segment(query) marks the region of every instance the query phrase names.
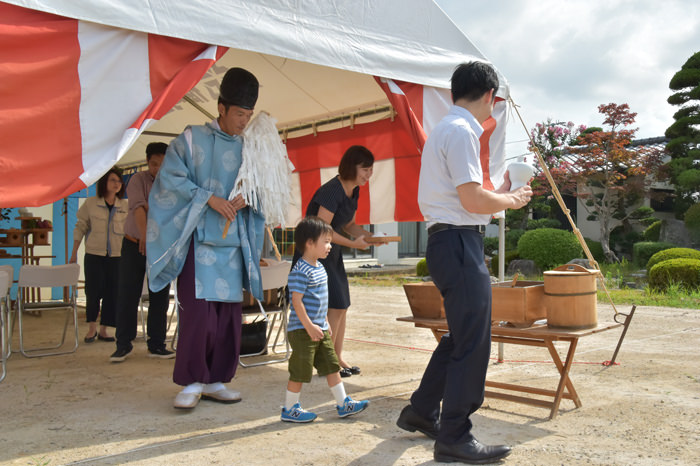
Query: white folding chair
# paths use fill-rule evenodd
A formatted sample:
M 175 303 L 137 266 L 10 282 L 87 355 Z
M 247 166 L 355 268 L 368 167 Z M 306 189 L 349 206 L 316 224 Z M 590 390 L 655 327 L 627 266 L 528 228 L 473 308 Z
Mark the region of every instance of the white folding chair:
M 242 367 L 249 367 L 286 361 L 291 355 L 291 350 L 286 335 L 289 304 L 286 291 L 286 287 L 291 264 L 287 261 L 267 259 L 263 260 L 269 265 L 260 267 L 263 290 L 273 290 L 274 296 L 278 299 L 273 299 L 273 304 L 264 306 L 255 298 L 257 307 L 245 308 L 243 316 L 262 316 L 268 323 L 265 347 L 260 352 L 251 354 L 241 354 L 239 362 Z M 255 363 L 245 364 L 241 359 L 266 354 L 268 349 L 277 354 L 284 354 L 283 358 L 269 359 Z M 285 345 L 283 350 L 278 351 L 277 347 L 282 344 L 281 337 Z M 270 342 L 277 323 L 277 328 L 274 340 Z
M 78 264 L 66 264 L 68 265 L 49 266 L 23 265 L 20 269 L 18 284 L 17 312 L 19 324 L 19 350 L 26 357 L 36 357 L 71 353 L 76 351 L 78 347 L 78 330 L 76 297 L 80 268 Z M 31 311 L 54 311 L 56 310 L 64 310 L 66 314 L 61 340 L 57 345 L 49 346 L 42 346 L 30 348 L 25 347 L 25 329 L 23 323 L 23 313 Z M 68 288 L 68 292 L 62 300 L 49 300 L 37 302 L 25 302 L 30 288 L 40 288 L 57 287 Z M 73 318 L 74 336 L 74 342 L 72 347 L 58 351 L 52 351 L 63 347 L 66 340 L 67 329 L 71 314 Z
M 0 326 L 1 366 L 0 383 L 6 378 L 6 364 L 7 360 L 10 355 L 9 335 L 9 310 L 10 306 L 9 293 L 13 277 L 13 271 L 12 267 L 8 265 L 0 266 Z

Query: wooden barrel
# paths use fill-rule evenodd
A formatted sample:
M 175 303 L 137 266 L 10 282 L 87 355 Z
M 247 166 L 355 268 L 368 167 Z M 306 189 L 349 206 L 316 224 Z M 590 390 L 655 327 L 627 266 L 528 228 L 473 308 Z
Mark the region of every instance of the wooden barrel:
M 575 264 L 566 264 L 549 271 L 544 271 L 544 295 L 548 327 L 570 329 L 582 329 L 595 327 L 597 323 L 597 271 L 588 269 Z

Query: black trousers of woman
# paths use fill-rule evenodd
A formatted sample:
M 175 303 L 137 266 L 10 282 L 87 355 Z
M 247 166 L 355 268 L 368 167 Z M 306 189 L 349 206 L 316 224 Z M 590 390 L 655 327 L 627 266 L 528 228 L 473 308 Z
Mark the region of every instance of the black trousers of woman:
M 86 322 L 96 322 L 98 315 L 100 316 L 100 325 L 112 327 L 116 327 L 116 307 L 118 284 L 118 278 L 120 257 L 100 256 L 86 253 L 84 257 L 84 265 L 86 308 Z

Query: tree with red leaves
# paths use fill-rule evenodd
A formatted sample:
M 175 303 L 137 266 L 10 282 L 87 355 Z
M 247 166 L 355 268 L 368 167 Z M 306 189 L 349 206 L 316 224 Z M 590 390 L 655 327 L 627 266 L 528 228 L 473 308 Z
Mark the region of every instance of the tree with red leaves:
M 600 224 L 600 241 L 607 260 L 611 262 L 619 261 L 616 255 L 610 248 L 610 236 L 613 220 L 624 222 L 629 220 L 634 214 L 634 207 L 641 204 L 650 191 L 650 186 L 659 172 L 663 156 L 663 151 L 649 147 L 634 147 L 630 144 L 638 129 L 629 127 L 635 122 L 636 113 L 631 112 L 627 104 L 618 105 L 612 103 L 598 106 L 598 112 L 604 115 L 603 128 L 581 132 L 566 150 L 555 159 L 544 160 L 548 163 L 555 162 L 552 173 L 556 183 L 585 201 L 583 205 L 589 215 L 589 220 L 598 220 Z M 570 189 L 575 184 L 576 189 Z

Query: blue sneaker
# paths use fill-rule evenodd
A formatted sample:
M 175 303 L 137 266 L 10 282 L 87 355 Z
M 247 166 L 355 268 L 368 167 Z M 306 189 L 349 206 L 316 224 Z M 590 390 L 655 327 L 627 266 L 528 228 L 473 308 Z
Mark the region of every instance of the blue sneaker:
M 300 403 L 295 403 L 290 410 L 286 410 L 283 406 L 281 414 L 281 421 L 289 422 L 302 423 L 312 422 L 317 418 L 317 414 L 302 409 Z
M 369 400 L 356 401 L 347 396 L 344 401 L 343 406 L 337 406 L 338 415 L 341 417 L 347 417 L 358 413 L 366 409 L 369 404 Z

